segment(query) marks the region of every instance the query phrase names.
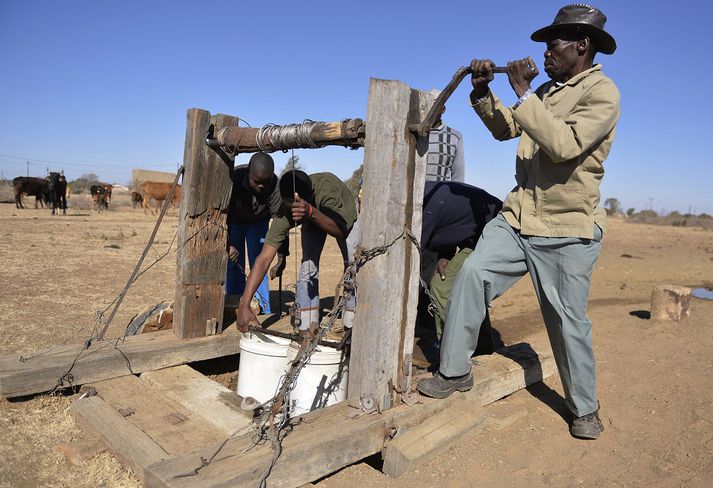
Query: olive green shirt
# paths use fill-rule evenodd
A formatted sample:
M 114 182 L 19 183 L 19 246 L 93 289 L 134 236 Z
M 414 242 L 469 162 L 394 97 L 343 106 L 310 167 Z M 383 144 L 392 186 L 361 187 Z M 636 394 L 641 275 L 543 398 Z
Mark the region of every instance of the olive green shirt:
M 354 196 L 347 186 L 335 175 L 326 172 L 313 174 L 309 176 L 312 183 L 314 198 L 314 202 L 310 202 L 316 209 L 333 219 L 347 236 L 357 218 L 357 214 Z M 294 224 L 287 208 L 283 205 L 281 209 L 273 219 L 265 238 L 265 242 L 275 247 L 279 248 L 288 237 L 289 231 Z
M 492 92 L 472 106 L 496 139 L 503 141 L 520 136 L 516 159 L 516 185 L 506 198 L 502 212 L 509 224 L 525 235 L 548 237 L 576 237 L 593 239 L 594 222 L 604 231 L 606 226 L 606 214 L 600 204 L 600 185 L 604 172 L 603 164 L 608 155 L 615 136 L 615 127 L 620 115 L 620 94 L 614 82 L 603 74 L 598 64 L 563 83 L 548 82 L 542 85 L 516 108 L 505 107 Z

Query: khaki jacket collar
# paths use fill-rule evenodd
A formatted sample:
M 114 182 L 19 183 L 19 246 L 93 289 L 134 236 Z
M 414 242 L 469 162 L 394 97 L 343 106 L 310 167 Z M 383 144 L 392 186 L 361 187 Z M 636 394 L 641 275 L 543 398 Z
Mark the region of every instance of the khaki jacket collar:
M 573 86 L 577 84 L 590 75 L 596 72 L 601 71 L 603 65 L 597 64 L 592 67 L 576 75 L 567 81 L 563 83 L 558 84 L 553 81 L 549 82 L 552 83 L 552 87 L 550 93 L 553 93 L 558 90 L 565 86 Z

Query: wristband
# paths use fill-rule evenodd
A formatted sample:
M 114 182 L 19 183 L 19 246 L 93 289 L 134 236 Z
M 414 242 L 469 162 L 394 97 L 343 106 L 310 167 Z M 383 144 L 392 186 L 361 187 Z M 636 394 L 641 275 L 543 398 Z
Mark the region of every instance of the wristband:
M 532 89 L 528 89 L 517 101 L 513 106 L 512 108 L 513 110 L 520 106 L 522 103 L 534 93 Z
M 311 219 L 313 211 L 313 208 L 310 204 L 309 209 L 308 219 Z

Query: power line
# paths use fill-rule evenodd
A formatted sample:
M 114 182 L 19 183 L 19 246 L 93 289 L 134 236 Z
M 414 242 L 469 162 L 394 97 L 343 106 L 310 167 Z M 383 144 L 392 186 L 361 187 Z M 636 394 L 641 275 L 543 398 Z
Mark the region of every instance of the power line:
M 31 157 L 6 154 L 0 154 L 0 156 L 27 161 L 63 165 L 69 167 L 74 167 L 78 169 L 85 169 L 92 166 L 104 166 L 108 165 L 113 166 L 135 166 L 140 165 L 146 167 L 165 167 L 167 166 L 176 167 L 177 163 L 173 162 L 169 163 L 126 163 L 104 162 L 69 162 L 53 160 L 36 159 Z M 6 161 L 10 164 L 25 164 L 23 163 L 17 163 Z

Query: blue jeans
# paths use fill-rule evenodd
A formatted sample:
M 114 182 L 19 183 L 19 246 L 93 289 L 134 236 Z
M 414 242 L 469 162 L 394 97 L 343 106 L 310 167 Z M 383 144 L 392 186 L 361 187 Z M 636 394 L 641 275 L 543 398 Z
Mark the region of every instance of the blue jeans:
M 243 295 L 246 283 L 245 268 L 245 251 L 246 247 L 249 264 L 252 267 L 256 258 L 262 250 L 264 239 L 269 227 L 269 218 L 250 224 L 229 224 L 229 244 L 237 249 L 240 255 L 238 264 L 228 260 L 226 283 L 226 295 Z M 270 309 L 268 276 L 266 275 L 260 285 L 255 296 L 260 305 L 262 312 L 267 314 L 272 313 Z

